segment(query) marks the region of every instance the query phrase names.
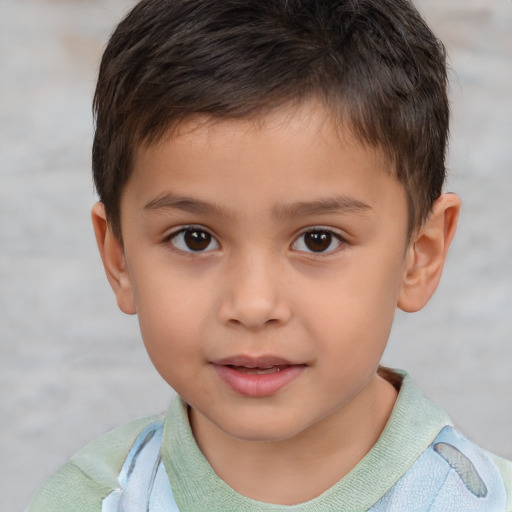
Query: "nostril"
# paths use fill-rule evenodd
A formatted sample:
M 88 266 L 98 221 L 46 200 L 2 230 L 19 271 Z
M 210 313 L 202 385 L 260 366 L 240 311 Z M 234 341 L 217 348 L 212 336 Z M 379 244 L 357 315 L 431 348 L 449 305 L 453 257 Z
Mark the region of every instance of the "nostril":
M 220 322 L 233 327 L 243 327 L 253 330 L 265 327 L 276 326 L 286 322 L 290 316 L 289 303 L 285 291 L 278 285 L 275 276 L 270 280 L 270 275 L 253 272 L 249 274 L 237 273 L 233 275 L 224 283 L 226 287 L 219 306 L 218 314 Z
M 252 322 L 245 320 L 243 321 L 239 319 L 235 318 L 231 318 L 226 323 L 234 327 L 243 327 L 249 330 L 256 330 L 261 329 L 267 327 L 275 326 L 279 325 L 281 321 L 277 318 L 273 318 L 260 322 Z

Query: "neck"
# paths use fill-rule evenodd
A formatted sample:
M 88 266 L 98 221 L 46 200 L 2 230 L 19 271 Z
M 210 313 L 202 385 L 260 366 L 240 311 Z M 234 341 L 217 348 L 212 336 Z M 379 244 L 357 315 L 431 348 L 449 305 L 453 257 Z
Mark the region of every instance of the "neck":
M 201 450 L 218 476 L 237 492 L 254 500 L 285 505 L 298 504 L 315 498 L 334 485 L 355 467 L 376 443 L 390 416 L 397 394 L 395 388 L 377 374 L 371 383 L 351 401 L 316 424 L 290 439 L 268 442 L 243 440 L 231 437 L 192 410 L 190 415 L 193 432 Z

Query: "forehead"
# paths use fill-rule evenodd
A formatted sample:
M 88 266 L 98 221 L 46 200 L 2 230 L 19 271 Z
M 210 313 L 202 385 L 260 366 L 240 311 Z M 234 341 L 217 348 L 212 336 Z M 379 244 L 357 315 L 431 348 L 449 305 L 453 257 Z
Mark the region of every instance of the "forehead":
M 281 108 L 251 119 L 214 120 L 200 116 L 187 120 L 156 143 L 138 148 L 135 156 L 133 173 L 126 187 L 123 200 L 136 201 L 140 209 L 164 196 L 183 195 L 216 203 L 223 203 L 225 211 L 238 208 L 255 211 L 258 206 L 272 206 L 274 213 L 279 205 L 312 201 L 335 197 L 347 197 L 378 209 L 382 203 L 405 199 L 403 188 L 393 176 L 388 161 L 378 149 L 361 143 L 351 130 L 336 123 L 325 107 L 317 102 L 307 103 Z

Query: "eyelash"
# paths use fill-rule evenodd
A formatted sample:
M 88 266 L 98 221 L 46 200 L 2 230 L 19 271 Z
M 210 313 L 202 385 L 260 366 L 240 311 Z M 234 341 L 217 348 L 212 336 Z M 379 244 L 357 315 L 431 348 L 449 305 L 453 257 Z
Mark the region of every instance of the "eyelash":
M 298 250 L 298 252 L 302 252 L 307 254 L 321 257 L 325 257 L 335 252 L 342 246 L 347 244 L 347 241 L 336 231 L 331 228 L 326 227 L 322 226 L 314 226 L 308 228 L 300 233 L 297 237 L 292 245 L 292 249 L 296 246 L 301 238 L 309 234 L 326 234 L 330 237 L 329 242 L 328 249 L 335 240 L 337 244 L 336 247 L 332 249 L 323 251 L 305 250 Z M 305 244 L 307 242 L 302 242 Z
M 299 234 L 291 245 L 292 249 L 298 252 L 324 257 L 338 250 L 340 246 L 346 245 L 347 241 L 338 233 L 331 228 L 320 226 L 315 226 L 306 229 Z M 220 248 L 220 244 L 212 234 L 207 230 L 200 226 L 190 225 L 181 228 L 168 235 L 163 242 L 169 243 L 174 249 L 183 253 L 194 254 L 205 253 Z M 302 237 L 313 234 L 325 236 L 319 238 L 310 240 L 316 243 L 326 243 L 325 235 L 328 235 L 327 239 L 328 243 L 327 249 L 329 249 L 334 241 L 337 245 L 333 249 L 316 251 L 307 246 L 307 242 L 302 242 L 307 248 L 312 250 L 296 249 Z M 199 243 L 199 247 L 195 250 L 190 247 L 184 237 L 187 233 L 194 234 L 201 234 L 194 241 Z M 182 247 L 177 246 L 175 241 L 181 236 L 181 243 Z M 212 242 L 216 245 L 213 249 L 207 249 Z M 203 244 L 205 248 L 200 248 Z
M 200 226 L 193 225 L 189 226 L 182 227 L 167 236 L 164 241 L 169 243 L 176 250 L 184 253 L 191 254 L 210 252 L 211 249 L 207 250 L 207 249 L 211 242 L 215 242 L 216 246 L 215 249 L 219 248 L 220 246 L 219 242 L 216 239 L 209 231 Z M 200 238 L 196 240 L 200 243 L 202 241 L 207 241 L 208 245 L 204 249 L 194 250 L 189 247 L 179 247 L 173 242 L 180 236 L 185 237 L 187 232 L 190 233 L 200 233 L 208 237 L 203 236 L 203 240 Z M 183 245 L 186 245 L 186 241 L 183 239 Z

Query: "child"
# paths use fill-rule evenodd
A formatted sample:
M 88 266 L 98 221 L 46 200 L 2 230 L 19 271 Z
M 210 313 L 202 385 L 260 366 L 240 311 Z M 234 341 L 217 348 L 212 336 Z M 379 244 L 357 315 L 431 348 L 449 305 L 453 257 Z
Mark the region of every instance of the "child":
M 122 312 L 138 315 L 144 343 L 157 370 L 179 395 L 166 415 L 136 420 L 91 443 L 50 479 L 29 505 L 29 512 L 57 511 L 358 511 L 503 512 L 512 510 L 512 465 L 476 447 L 454 428 L 445 412 L 425 400 L 406 373 L 379 367 L 397 307 L 410 312 L 422 309 L 436 289 L 461 208 L 457 195 L 442 193 L 448 120 L 444 50 L 408 0 L 143 0 L 115 30 L 102 60 L 94 103 L 97 123 L 93 152 L 94 179 L 101 200 L 93 209 L 93 223 L 105 270 Z

